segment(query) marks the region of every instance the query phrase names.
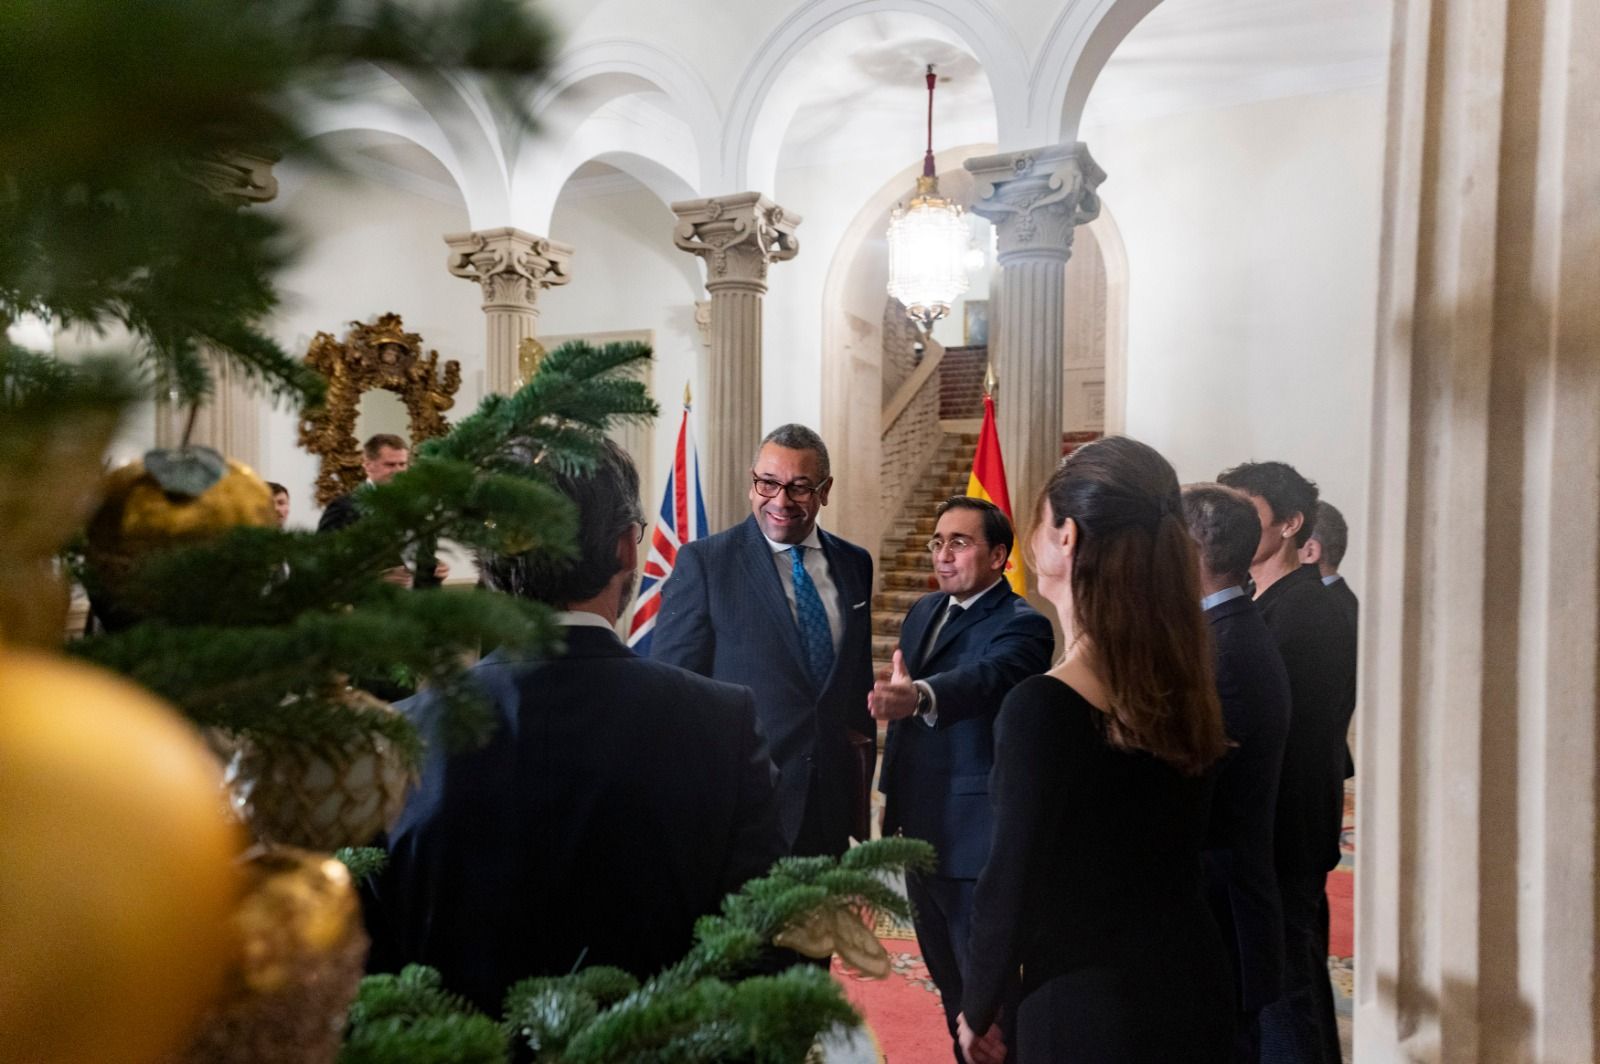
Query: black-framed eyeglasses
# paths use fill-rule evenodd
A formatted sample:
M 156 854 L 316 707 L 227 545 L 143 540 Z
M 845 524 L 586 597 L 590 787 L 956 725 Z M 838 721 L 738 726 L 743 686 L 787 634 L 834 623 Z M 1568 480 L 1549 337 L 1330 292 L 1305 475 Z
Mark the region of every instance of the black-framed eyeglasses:
M 641 521 L 636 521 L 633 523 L 637 526 L 638 530 L 636 534 L 636 544 L 641 544 L 645 536 L 646 529 L 644 523 Z
M 826 485 L 832 478 L 827 478 L 819 485 L 813 485 L 808 482 L 794 481 L 787 483 L 768 478 L 752 475 L 752 483 L 757 494 L 764 498 L 775 498 L 784 491 L 793 502 L 803 502 L 809 499 Z

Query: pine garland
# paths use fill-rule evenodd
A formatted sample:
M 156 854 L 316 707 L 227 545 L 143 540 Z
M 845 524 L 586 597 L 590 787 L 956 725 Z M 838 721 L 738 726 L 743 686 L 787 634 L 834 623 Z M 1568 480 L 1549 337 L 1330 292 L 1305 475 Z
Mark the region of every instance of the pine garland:
M 763 1064 L 800 1064 L 823 1032 L 859 1026 L 860 1018 L 828 973 L 812 966 L 793 967 L 774 974 L 755 974 L 757 966 L 771 958 L 769 942 L 782 930 L 803 923 L 820 909 L 843 906 L 863 918 L 876 910 L 909 917 L 909 902 L 886 881 L 890 872 L 933 867 L 933 848 L 920 840 L 893 838 L 863 843 L 837 860 L 827 857 L 789 858 L 723 901 L 722 912 L 697 922 L 694 945 L 683 959 L 644 983 L 615 968 L 597 967 L 558 977 L 532 977 L 515 984 L 506 995 L 499 1057 L 471 1056 L 484 1048 L 474 1040 L 481 1029 L 469 1021 L 489 1022 L 443 990 L 437 971 L 410 965 L 398 975 L 368 976 L 350 1013 L 350 1034 L 339 1064 L 423 1064 L 459 1060 L 505 1060 L 512 1044 L 527 1048 L 539 1064 L 707 1064 L 747 1060 Z M 442 1021 L 452 1016 L 463 1022 L 447 1033 Z M 448 1042 L 448 1037 L 460 1038 L 460 1056 Z

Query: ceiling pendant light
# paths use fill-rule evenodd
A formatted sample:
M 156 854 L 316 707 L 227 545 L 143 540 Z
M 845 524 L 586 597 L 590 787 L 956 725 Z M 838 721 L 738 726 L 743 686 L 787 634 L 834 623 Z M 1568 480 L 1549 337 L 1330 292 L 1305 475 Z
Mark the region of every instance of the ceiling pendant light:
M 961 207 L 940 195 L 932 146 L 933 94 L 936 80 L 933 65 L 928 65 L 926 77 L 928 94 L 928 142 L 922 176 L 918 177 L 915 197 L 893 211 L 888 229 L 889 269 L 888 294 L 906 306 L 908 316 L 926 333 L 935 321 L 949 314 L 953 302 L 969 287 L 965 264 L 970 238 Z

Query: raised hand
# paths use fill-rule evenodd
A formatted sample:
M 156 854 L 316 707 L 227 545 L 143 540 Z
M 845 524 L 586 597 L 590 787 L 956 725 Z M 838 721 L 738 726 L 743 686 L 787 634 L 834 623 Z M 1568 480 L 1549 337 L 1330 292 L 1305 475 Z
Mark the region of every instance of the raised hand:
M 880 720 L 894 720 L 910 716 L 915 712 L 917 701 L 917 691 L 906 668 L 901 650 L 895 649 L 891 669 L 879 671 L 877 679 L 868 697 L 868 708 L 873 717 Z

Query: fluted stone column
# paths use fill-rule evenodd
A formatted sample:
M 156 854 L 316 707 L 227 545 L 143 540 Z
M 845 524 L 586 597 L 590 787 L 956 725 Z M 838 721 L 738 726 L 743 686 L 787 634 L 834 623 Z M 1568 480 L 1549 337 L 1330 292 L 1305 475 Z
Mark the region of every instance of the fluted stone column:
M 990 299 L 990 357 L 998 383 L 996 398 L 998 431 L 1020 538 L 1025 537 L 1034 516 L 1027 511 L 1059 459 L 1063 427 L 1065 274 L 1076 227 L 1095 218 L 1099 211 L 1098 186 L 1106 177 L 1080 142 L 970 159 L 963 164 L 978 182 L 972 210 L 991 221 L 997 229 L 1000 272 Z
M 1590 55 L 1600 35 L 1600 5 L 1562 0 L 1397 0 L 1390 94 L 1374 409 L 1369 580 L 1363 611 L 1356 915 L 1355 1053 L 1357 1061 L 1576 1064 L 1600 1060 L 1597 1014 L 1597 694 L 1600 684 L 1600 155 L 1594 124 L 1600 74 Z
M 271 473 L 263 469 L 259 409 L 263 398 L 246 377 L 227 357 L 210 352 L 207 359 L 212 380 L 212 392 L 194 413 L 192 428 L 189 423 L 190 408 L 167 399 L 158 400 L 155 424 L 156 447 L 175 447 L 182 443 L 187 428 L 189 444 L 209 447 L 256 470 L 266 477 Z
M 155 441 L 157 448 L 177 447 L 187 438 L 189 444 L 209 447 L 256 470 L 261 471 L 260 407 L 262 395 L 228 357 L 208 346 L 206 356 L 212 380 L 212 391 L 195 412 L 191 426 L 189 408 L 163 397 L 156 402 Z M 238 151 L 200 162 L 197 176 L 202 184 L 224 200 L 242 208 L 276 199 L 279 187 L 273 168 L 279 155 Z
M 446 236 L 445 241 L 450 248 L 448 268 L 452 275 L 476 282 L 481 286 L 487 334 L 485 384 L 487 393 L 510 394 L 519 386 L 518 349 L 523 340 L 537 335 L 538 301 L 541 290 L 570 281 L 569 262 L 575 250 L 570 246 L 514 228 L 504 227 Z
M 705 392 L 705 461 L 701 467 L 707 491 L 708 520 L 713 531 L 728 527 L 746 515 L 750 459 L 761 436 L 762 307 L 769 263 L 791 259 L 799 252 L 794 230 L 802 219 L 754 191 L 671 204 L 679 222 L 673 235 L 678 248 L 700 256 L 706 265 L 706 287 L 711 296 L 710 319 L 711 340 Z

